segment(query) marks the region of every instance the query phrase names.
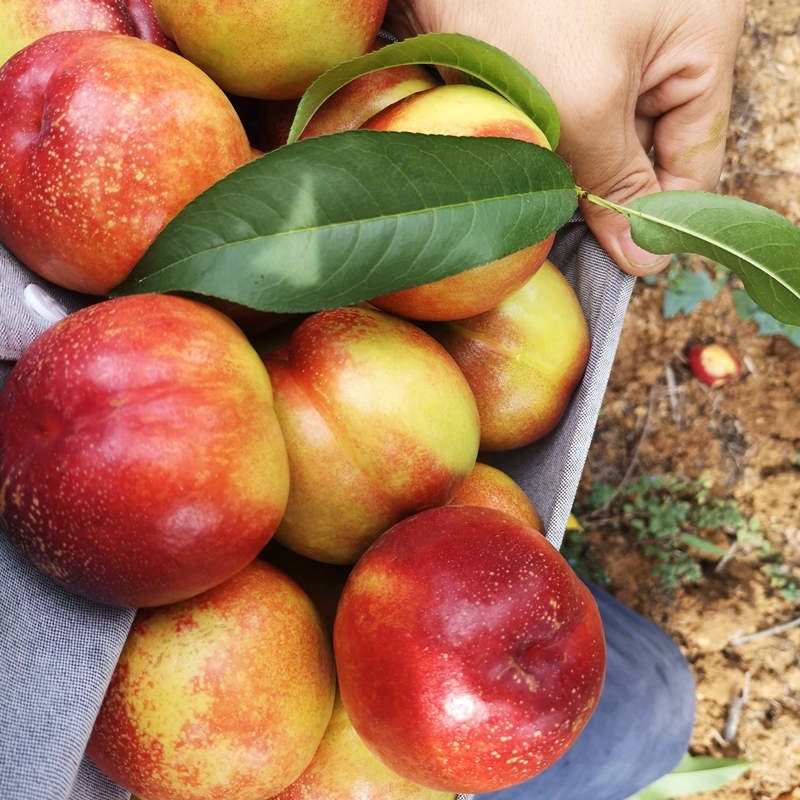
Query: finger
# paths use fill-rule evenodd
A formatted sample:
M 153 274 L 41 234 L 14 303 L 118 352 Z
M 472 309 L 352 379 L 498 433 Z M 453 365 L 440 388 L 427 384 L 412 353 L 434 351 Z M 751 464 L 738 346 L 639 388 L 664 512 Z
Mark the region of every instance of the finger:
M 702 95 L 661 116 L 655 124 L 653 134 L 653 148 L 656 174 L 663 189 L 683 189 L 711 191 L 717 186 L 723 165 L 730 107 L 729 98 Z
M 648 276 L 663 270 L 670 262 L 672 256 L 652 253 L 642 248 L 633 240 L 629 223 L 620 213 L 606 209 L 590 201 L 582 201 L 582 211 L 587 223 L 598 242 L 624 272 L 637 276 Z M 626 165 L 626 169 L 606 191 L 596 192 L 600 197 L 624 206 L 634 198 L 661 191 L 651 162 L 638 142 Z
M 580 130 L 566 132 L 562 153 L 571 165 L 576 182 L 581 188 L 604 199 L 623 205 L 640 196 L 662 190 L 649 154 L 653 123 L 642 118 L 637 120 L 632 111 L 627 116 L 621 111 L 608 114 L 604 119 L 592 121 L 592 125 Z M 581 208 L 587 223 L 600 244 L 624 272 L 640 276 L 653 274 L 665 268 L 671 257 L 649 253 L 637 245 L 631 237 L 630 227 L 624 216 L 589 201 L 582 201 Z M 595 131 L 604 131 L 603 136 L 595 135 Z
M 637 114 L 635 121 L 637 136 L 643 149 L 649 156 L 653 150 L 654 128 L 655 123 L 653 119 Z
M 657 58 L 649 67 L 644 80 L 647 87 L 638 100 L 636 114 L 653 119 L 653 151 L 656 175 L 663 189 L 713 190 L 717 185 L 723 164 L 734 79 L 735 37 L 727 36 L 719 40 L 712 38 L 706 40 L 690 37 L 678 43 L 668 62 L 661 64 Z

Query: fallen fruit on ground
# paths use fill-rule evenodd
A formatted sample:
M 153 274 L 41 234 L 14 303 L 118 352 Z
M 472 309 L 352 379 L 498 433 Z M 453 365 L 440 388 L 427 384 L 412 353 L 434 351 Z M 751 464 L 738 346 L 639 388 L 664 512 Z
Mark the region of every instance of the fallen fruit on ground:
M 694 377 L 712 388 L 726 383 L 742 374 L 742 366 L 740 360 L 731 348 L 719 343 L 709 343 L 705 344 L 692 344 L 686 348 L 686 361 Z
M 257 556 L 279 525 L 288 495 L 288 467 L 285 446 L 273 406 L 270 381 L 261 359 L 241 332 L 225 315 L 197 302 L 169 295 L 136 295 L 98 302 L 65 318 L 39 336 L 16 363 L 0 394 L 0 522 L 15 547 L 41 571 L 66 588 L 102 603 L 134 607 L 160 605 L 190 597 L 230 577 Z
M 308 596 L 278 569 L 258 559 L 229 580 L 207 592 L 184 602 L 138 612 L 113 674 L 88 743 L 87 755 L 111 780 L 148 800 L 264 800 L 294 782 L 314 756 L 330 719 L 336 689 L 330 641 Z
M 479 793 L 505 788 L 535 776 L 566 752 L 590 718 L 598 701 L 605 672 L 605 646 L 600 616 L 592 595 L 555 548 L 537 530 L 495 509 L 465 506 L 445 506 L 408 517 L 383 534 L 358 561 L 345 584 L 334 625 L 334 649 L 341 699 L 357 734 L 386 765 L 409 780 L 442 791 Z

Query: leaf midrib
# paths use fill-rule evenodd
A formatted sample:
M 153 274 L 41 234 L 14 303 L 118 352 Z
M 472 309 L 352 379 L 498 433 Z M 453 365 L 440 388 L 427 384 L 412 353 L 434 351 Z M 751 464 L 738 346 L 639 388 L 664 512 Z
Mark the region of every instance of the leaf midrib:
M 197 258 L 212 255 L 216 252 L 240 245 L 253 243 L 263 240 L 271 240 L 328 230 L 340 230 L 402 218 L 410 219 L 418 215 L 433 215 L 455 211 L 465 208 L 485 208 L 512 200 L 522 201 L 533 196 L 557 193 L 560 195 L 573 194 L 574 190 L 570 188 L 546 189 L 506 194 L 459 203 L 454 203 L 422 209 L 415 209 L 378 216 L 372 216 L 349 220 L 336 221 L 318 225 L 301 227 L 273 232 L 268 232 L 244 239 L 225 240 L 212 247 L 194 251 L 187 256 L 171 262 L 141 278 L 135 279 L 133 283 L 140 284 L 146 280 L 187 263 Z M 194 227 L 202 230 L 202 226 L 184 222 L 186 228 Z
M 667 223 L 664 219 L 627 207 L 622 207 L 624 214 L 637 217 L 645 221 L 662 226 L 667 226 L 694 240 L 705 241 L 721 251 L 730 253 L 745 263 L 753 270 L 768 275 L 789 292 L 800 299 L 800 293 L 784 279 L 761 263 L 753 261 L 750 257 L 738 249 L 720 242 L 714 237 L 704 235 L 700 236 L 684 225 L 671 220 Z

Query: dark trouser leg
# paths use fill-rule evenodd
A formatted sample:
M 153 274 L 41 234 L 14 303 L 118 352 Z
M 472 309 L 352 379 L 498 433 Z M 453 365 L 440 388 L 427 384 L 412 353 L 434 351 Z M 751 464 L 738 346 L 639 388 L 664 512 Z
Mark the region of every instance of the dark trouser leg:
M 675 643 L 660 629 L 597 587 L 589 585 L 598 603 L 604 624 L 608 653 L 606 681 L 598 708 L 575 744 L 562 758 L 543 773 L 517 787 L 477 796 L 479 800 L 623 800 L 674 768 L 687 750 L 693 727 L 695 710 L 695 683 L 688 664 Z

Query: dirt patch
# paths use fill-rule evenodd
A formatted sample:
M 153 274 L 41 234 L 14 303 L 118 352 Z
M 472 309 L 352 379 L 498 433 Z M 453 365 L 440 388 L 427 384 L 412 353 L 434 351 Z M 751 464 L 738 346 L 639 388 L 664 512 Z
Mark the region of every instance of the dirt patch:
M 742 513 L 759 521 L 762 543 L 736 543 L 722 530 L 713 541 L 730 552 L 719 570 L 719 558 L 705 560 L 701 582 L 669 592 L 651 574 L 652 564 L 626 538 L 597 526 L 586 533 L 610 576 L 607 589 L 672 635 L 691 663 L 697 681 L 698 711 L 691 752 L 752 760 L 754 764 L 744 776 L 720 790 L 702 795 L 707 800 L 799 800 L 800 788 L 800 627 L 777 628 L 800 618 L 800 603 L 775 582 L 800 583 L 800 349 L 782 336 L 759 335 L 755 322 L 742 322 L 735 310 L 730 286 L 688 315 L 665 320 L 662 312 L 663 286 L 639 282 L 634 294 L 578 498 L 594 480 L 604 480 L 616 486 L 642 475 L 677 473 L 692 477 L 709 475 L 716 496 L 733 499 Z M 741 42 L 730 137 L 721 190 L 766 205 L 800 224 L 800 17 L 796 0 L 753 0 L 750 4 L 746 29 Z M 686 367 L 683 350 L 691 340 L 716 340 L 730 344 L 746 365 L 741 379 L 712 390 L 694 379 Z M 764 545 L 774 550 L 772 575 L 765 571 Z M 692 269 L 711 269 L 699 259 L 688 259 Z M 751 639 L 741 639 L 763 630 L 771 633 Z

